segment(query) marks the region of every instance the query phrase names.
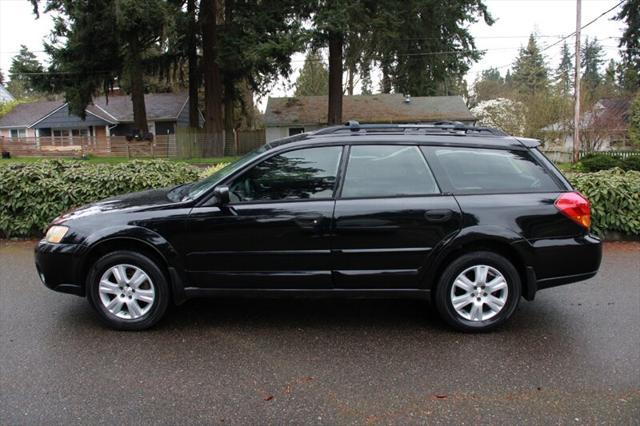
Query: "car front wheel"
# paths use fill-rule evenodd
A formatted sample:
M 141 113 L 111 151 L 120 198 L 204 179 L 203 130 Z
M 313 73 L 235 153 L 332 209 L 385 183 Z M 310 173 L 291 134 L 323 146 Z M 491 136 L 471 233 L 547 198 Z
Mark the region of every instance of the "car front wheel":
M 128 251 L 116 251 L 100 258 L 91 269 L 87 280 L 89 302 L 97 312 L 102 321 L 112 328 L 120 330 L 140 330 L 148 328 L 155 324 L 163 315 L 167 308 L 169 299 L 169 292 L 167 280 L 158 266 L 149 258 L 139 253 Z
M 503 257 L 495 253 L 482 251 L 465 254 L 454 261 L 445 269 L 437 285 L 435 299 L 436 308 L 443 319 L 450 325 L 459 330 L 469 332 L 479 332 L 491 330 L 503 323 L 512 315 L 518 304 L 521 293 L 521 284 L 519 275 L 513 264 Z

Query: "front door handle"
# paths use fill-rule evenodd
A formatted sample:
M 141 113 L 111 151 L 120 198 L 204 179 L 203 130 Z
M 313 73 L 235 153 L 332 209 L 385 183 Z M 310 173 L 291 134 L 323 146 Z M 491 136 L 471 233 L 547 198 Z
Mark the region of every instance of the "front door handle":
M 321 232 L 324 217 L 320 215 L 304 215 L 295 217 L 295 221 L 298 226 L 304 230 L 319 233 Z
M 449 209 L 434 209 L 432 210 L 427 210 L 424 214 L 425 219 L 430 222 L 435 223 L 441 223 L 449 221 L 453 215 L 453 211 Z

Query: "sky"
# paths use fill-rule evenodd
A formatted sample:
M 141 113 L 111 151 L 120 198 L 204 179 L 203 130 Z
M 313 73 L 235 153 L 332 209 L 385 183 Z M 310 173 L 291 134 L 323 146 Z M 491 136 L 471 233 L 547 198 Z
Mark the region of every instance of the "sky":
M 467 80 L 470 86 L 481 71 L 490 67 L 498 67 L 503 74 L 509 69 L 520 47 L 526 44 L 530 33 L 536 33 L 543 48 L 552 44 L 575 30 L 576 14 L 576 0 L 484 0 L 496 22 L 493 26 L 488 26 L 481 21 L 470 26 L 471 33 L 476 39 L 477 48 L 487 51 L 482 59 L 472 67 L 467 76 Z M 23 43 L 42 60 L 46 59 L 42 51 L 42 42 L 48 35 L 53 25 L 50 15 L 42 15 L 36 21 L 30 2 L 26 0 L 0 0 L 0 68 L 6 77 L 13 57 Z M 604 47 L 607 61 L 611 58 L 619 59 L 618 40 L 622 33 L 623 23 L 611 20 L 618 8 L 591 24 L 584 30 L 582 39 L 597 37 Z M 295 54 L 292 58 L 293 74 L 287 79 L 282 79 L 276 83 L 270 92 L 269 96 L 283 96 L 292 95 L 294 91 L 293 84 L 304 62 L 304 54 Z M 617 4 L 620 0 L 582 0 L 582 21 L 583 25 Z M 543 52 L 551 69 L 556 68 L 559 61 L 561 43 Z M 267 99 L 260 99 L 259 105 L 263 110 Z M 574 37 L 567 40 L 571 46 L 576 42 Z M 374 84 L 377 77 L 374 73 Z

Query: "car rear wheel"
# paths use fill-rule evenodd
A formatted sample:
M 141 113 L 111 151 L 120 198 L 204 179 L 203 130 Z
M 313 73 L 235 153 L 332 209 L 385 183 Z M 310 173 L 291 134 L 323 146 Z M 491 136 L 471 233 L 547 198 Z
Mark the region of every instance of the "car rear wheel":
M 162 317 L 168 306 L 169 294 L 168 284 L 164 275 L 156 263 L 149 258 L 139 253 L 128 251 L 117 251 L 101 257 L 91 269 L 87 280 L 89 302 L 97 312 L 102 321 L 112 328 L 120 330 L 141 330 L 151 327 Z
M 469 332 L 481 332 L 493 329 L 506 321 L 514 312 L 519 302 L 521 291 L 521 284 L 519 275 L 513 264 L 503 257 L 493 252 L 482 251 L 465 254 L 454 261 L 445 269 L 437 285 L 435 299 L 436 307 L 441 317 L 450 325 L 459 330 Z

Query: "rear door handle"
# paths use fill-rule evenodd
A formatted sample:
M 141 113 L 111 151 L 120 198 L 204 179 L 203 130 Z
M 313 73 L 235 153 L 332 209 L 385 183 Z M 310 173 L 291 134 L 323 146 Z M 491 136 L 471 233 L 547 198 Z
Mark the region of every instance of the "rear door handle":
M 449 209 L 435 209 L 431 210 L 427 210 L 424 214 L 425 219 L 430 222 L 437 223 L 447 222 L 453 215 L 453 211 Z

